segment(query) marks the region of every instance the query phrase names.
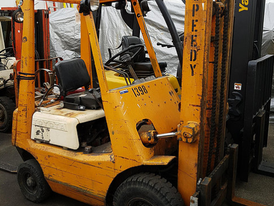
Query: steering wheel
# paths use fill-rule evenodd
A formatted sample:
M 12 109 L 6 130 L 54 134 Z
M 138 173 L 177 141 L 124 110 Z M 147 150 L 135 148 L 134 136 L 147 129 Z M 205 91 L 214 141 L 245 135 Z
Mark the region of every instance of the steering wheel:
M 132 61 L 140 52 L 143 47 L 144 49 L 144 45 L 142 44 L 135 44 L 137 45 L 132 45 L 121 51 L 116 54 L 108 60 L 105 64 L 105 65 L 110 66 L 115 66 L 115 68 L 122 66 L 125 67 L 131 63 L 132 63 Z M 132 50 L 135 49 L 137 50 L 134 52 L 130 52 L 128 51 Z M 116 59 L 117 57 L 121 57 L 120 59 Z M 128 52 L 127 55 L 123 55 L 127 53 L 125 52 Z
M 2 62 L 2 60 L 6 59 L 6 61 L 8 57 L 12 57 L 13 55 L 13 49 L 12 47 L 8 47 L 0 51 L 0 70 L 4 70 L 8 69 L 7 64 L 7 62 Z M 6 51 L 6 53 L 2 53 L 4 52 Z
M 0 51 L 0 56 L 9 57 L 13 56 L 13 47 L 8 47 Z M 5 50 L 7 52 L 3 54 L 2 54 Z

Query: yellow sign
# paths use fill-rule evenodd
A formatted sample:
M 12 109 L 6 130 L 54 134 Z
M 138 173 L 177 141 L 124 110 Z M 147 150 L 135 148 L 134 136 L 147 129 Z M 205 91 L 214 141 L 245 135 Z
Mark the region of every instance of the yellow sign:
M 242 0 L 240 4 L 239 2 L 239 12 L 244 11 L 248 11 L 249 0 Z

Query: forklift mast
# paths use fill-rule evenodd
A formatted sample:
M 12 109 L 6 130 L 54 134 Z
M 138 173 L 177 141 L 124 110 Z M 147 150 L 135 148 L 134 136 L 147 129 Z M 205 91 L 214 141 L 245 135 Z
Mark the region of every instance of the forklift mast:
M 209 1 L 186 1 L 185 25 L 183 63 L 182 72 L 182 85 L 180 125 L 180 131 L 183 141 L 179 141 L 179 151 L 178 188 L 186 202 L 188 196 L 192 196 L 194 202 L 195 198 L 194 192 L 198 192 L 202 198 L 202 204 L 208 205 L 211 197 L 211 192 L 206 192 L 201 188 L 206 187 L 207 191 L 211 191 L 210 185 L 214 186 L 217 182 L 208 182 L 206 176 L 216 180 L 216 168 L 224 166 L 224 154 L 226 154 L 224 141 L 225 137 L 225 127 L 227 100 L 227 88 L 229 76 L 229 70 L 230 54 L 233 28 L 234 2 L 230 1 L 213 2 Z M 185 187 L 189 188 L 186 193 L 182 191 Z M 189 200 L 185 203 L 189 204 Z
M 274 59 L 272 55 L 261 56 L 261 51 L 263 27 L 265 0 L 245 1 L 235 0 L 235 14 L 233 38 L 232 49 L 232 54 L 229 85 L 229 117 L 227 123 L 227 128 L 235 143 L 239 144 L 239 156 L 238 175 L 242 181 L 248 181 L 248 174 L 251 169 L 257 172 L 274 176 L 273 166 L 266 166 L 262 160 L 262 148 L 267 146 L 268 130 L 272 82 L 273 64 Z

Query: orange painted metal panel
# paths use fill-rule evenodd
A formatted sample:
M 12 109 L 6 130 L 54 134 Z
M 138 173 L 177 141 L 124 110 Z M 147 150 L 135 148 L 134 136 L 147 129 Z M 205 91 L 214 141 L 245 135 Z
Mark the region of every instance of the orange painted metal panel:
M 100 50 L 97 34 L 95 25 L 94 21 L 93 16 L 92 14 L 85 16 L 85 20 L 87 29 L 88 30 L 89 38 L 90 43 L 92 51 L 97 51 L 92 53 L 96 70 L 100 88 L 101 94 L 102 92 L 102 97 L 104 97 L 104 94 L 108 91 L 108 87 L 107 83 L 106 76 L 104 69 L 104 67 Z
M 35 45 L 34 47 L 35 42 L 34 29 L 28 29 L 30 28 L 34 28 L 34 5 L 32 0 L 26 0 L 21 7 L 24 13 L 24 27 L 23 32 L 22 43 L 21 66 L 20 72 L 22 72 L 22 76 L 27 77 L 34 77 L 35 67 L 35 58 L 34 51 Z M 34 104 L 34 89 L 35 85 L 34 78 L 28 79 L 30 78 L 25 78 L 20 82 L 19 89 L 20 93 L 19 97 L 18 106 L 17 129 L 17 135 L 20 136 L 20 140 L 17 141 L 21 141 L 30 137 L 31 126 L 32 116 L 35 107 Z
M 180 118 L 182 126 L 186 126 L 188 121 L 192 121 L 197 122 L 200 127 L 200 130 L 197 136 L 197 141 L 191 144 L 185 143 L 181 141 L 179 143 L 179 153 L 178 160 L 179 164 L 178 173 L 178 189 L 182 196 L 186 205 L 190 205 L 190 198 L 196 191 L 197 180 L 202 176 L 202 160 L 204 137 L 204 133 L 206 104 L 208 67 L 209 57 L 209 45 L 211 34 L 212 2 L 203 0 L 194 1 L 195 0 L 186 1 L 184 49 L 183 58 L 182 78 L 181 113 Z
M 80 46 L 81 52 L 81 57 L 85 62 L 88 72 L 90 76 L 90 86 L 91 88 L 93 84 L 92 82 L 93 78 L 92 77 L 92 71 L 91 54 L 91 49 L 89 39 L 88 31 L 86 25 L 85 18 L 82 13 L 81 16 L 81 48 Z

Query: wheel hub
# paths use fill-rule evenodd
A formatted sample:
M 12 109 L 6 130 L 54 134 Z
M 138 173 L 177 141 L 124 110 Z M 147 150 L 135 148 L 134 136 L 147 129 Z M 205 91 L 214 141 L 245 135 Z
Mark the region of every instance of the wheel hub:
M 28 177 L 26 181 L 27 186 L 30 187 L 35 187 L 36 185 L 36 183 L 33 177 Z

